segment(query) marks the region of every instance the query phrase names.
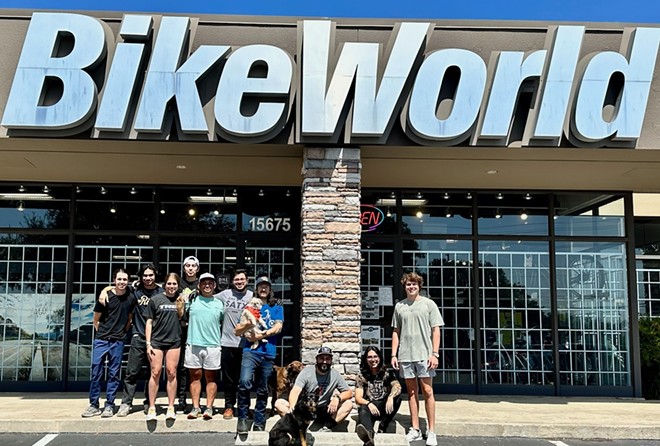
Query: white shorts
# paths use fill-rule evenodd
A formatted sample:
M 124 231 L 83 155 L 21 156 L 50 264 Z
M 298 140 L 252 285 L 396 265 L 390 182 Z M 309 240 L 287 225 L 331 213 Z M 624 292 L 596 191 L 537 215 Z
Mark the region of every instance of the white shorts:
M 184 364 L 185 367 L 191 369 L 217 370 L 221 368 L 221 347 L 203 347 L 186 345 L 185 351 Z
M 435 375 L 435 369 L 427 369 L 427 361 L 418 361 L 416 362 L 406 362 L 400 363 L 400 373 L 401 377 L 405 379 L 420 378 L 433 378 Z

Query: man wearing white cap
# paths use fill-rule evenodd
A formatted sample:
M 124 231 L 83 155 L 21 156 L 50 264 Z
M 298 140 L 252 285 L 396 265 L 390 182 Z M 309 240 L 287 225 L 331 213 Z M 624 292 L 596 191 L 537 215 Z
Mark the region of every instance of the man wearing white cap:
M 194 256 L 187 256 L 182 263 L 182 277 L 180 293 L 186 303 L 193 294 L 197 293 L 198 284 L 199 260 Z M 181 354 L 177 370 L 177 392 L 178 402 L 175 408 L 177 413 L 184 413 L 187 406 L 186 400 L 188 384 L 188 371 L 184 364 L 185 360 L 185 354 Z M 181 324 L 182 334 L 181 345 L 185 346 L 187 341 L 188 321 L 188 311 L 184 315 L 181 319 Z
M 199 280 L 199 294 L 188 301 L 187 305 L 189 316 L 188 337 L 185 349 L 185 366 L 190 370 L 190 390 L 193 407 L 188 415 L 188 419 L 203 417 L 207 419 L 213 419 L 213 405 L 217 391 L 217 372 L 221 367 L 221 326 L 224 313 L 224 305 L 222 301 L 214 297 L 216 282 L 215 275 L 208 273 L 203 273 Z M 202 412 L 200 404 L 202 374 L 206 380 L 206 410 Z

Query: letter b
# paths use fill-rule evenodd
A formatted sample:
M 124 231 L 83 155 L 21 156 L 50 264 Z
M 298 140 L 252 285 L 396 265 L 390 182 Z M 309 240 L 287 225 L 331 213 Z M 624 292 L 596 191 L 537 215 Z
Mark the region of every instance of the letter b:
M 9 129 L 38 129 L 61 130 L 73 128 L 87 121 L 95 109 L 97 98 L 97 86 L 85 69 L 92 68 L 102 60 L 106 53 L 106 32 L 110 32 L 104 24 L 97 19 L 81 15 L 61 13 L 34 13 L 25 40 L 1 124 Z M 49 78 L 59 79 L 63 86 L 61 96 L 53 105 L 44 105 L 45 85 Z M 60 44 L 67 35 L 72 36 L 74 43 L 70 52 L 62 57 L 57 56 Z

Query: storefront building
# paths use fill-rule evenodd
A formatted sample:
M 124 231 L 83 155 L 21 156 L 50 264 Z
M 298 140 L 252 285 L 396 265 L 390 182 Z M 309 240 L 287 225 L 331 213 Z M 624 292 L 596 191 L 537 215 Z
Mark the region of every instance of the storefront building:
M 438 303 L 445 320 L 437 388 L 440 392 L 639 396 L 641 392 L 637 321 L 640 314 L 660 316 L 657 207 L 652 193 L 659 193 L 660 95 L 657 62 L 660 28 L 645 26 L 503 22 L 328 20 L 164 16 L 143 14 L 35 13 L 22 11 L 1 19 L 0 149 L 0 390 L 82 390 L 88 388 L 94 297 L 118 266 L 136 272 L 141 264 L 154 262 L 162 272 L 180 272 L 183 257 L 197 255 L 204 271 L 229 275 L 235 266 L 246 267 L 251 277 L 267 273 L 284 304 L 286 321 L 278 361 L 308 360 L 323 342 L 336 350 L 335 364 L 350 378 L 357 373 L 359 354 L 366 345 L 380 345 L 389 359 L 393 305 L 404 296 L 398 278 L 414 269 L 425 278 L 424 290 Z

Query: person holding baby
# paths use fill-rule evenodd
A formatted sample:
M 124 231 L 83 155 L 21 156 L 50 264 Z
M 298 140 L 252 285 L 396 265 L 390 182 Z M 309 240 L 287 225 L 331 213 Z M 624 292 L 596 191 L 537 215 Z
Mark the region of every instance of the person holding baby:
M 236 325 L 235 334 L 243 337 L 241 344 L 243 351 L 237 397 L 238 407 L 238 418 L 237 433 L 246 434 L 249 430 L 248 414 L 250 403 L 250 393 L 253 387 L 256 387 L 256 403 L 254 411 L 254 431 L 264 431 L 266 422 L 266 410 L 268 395 L 268 379 L 273 370 L 274 361 L 276 357 L 276 348 L 282 328 L 284 317 L 282 305 L 278 304 L 273 292 L 271 283 L 268 277 L 262 276 L 256 279 L 254 293 L 262 302 L 260 313 L 265 329 L 248 321 Z
M 189 369 L 190 377 L 190 390 L 193 407 L 188 415 L 188 419 L 205 418 L 203 419 L 213 419 L 213 406 L 217 391 L 216 375 L 221 366 L 221 325 L 224 314 L 224 304 L 221 300 L 214 297 L 216 285 L 216 277 L 210 273 L 204 273 L 200 276 L 198 285 L 199 293 L 187 301 L 188 325 L 188 333 L 184 364 Z M 202 412 L 200 404 L 202 373 L 206 381 L 206 409 Z

